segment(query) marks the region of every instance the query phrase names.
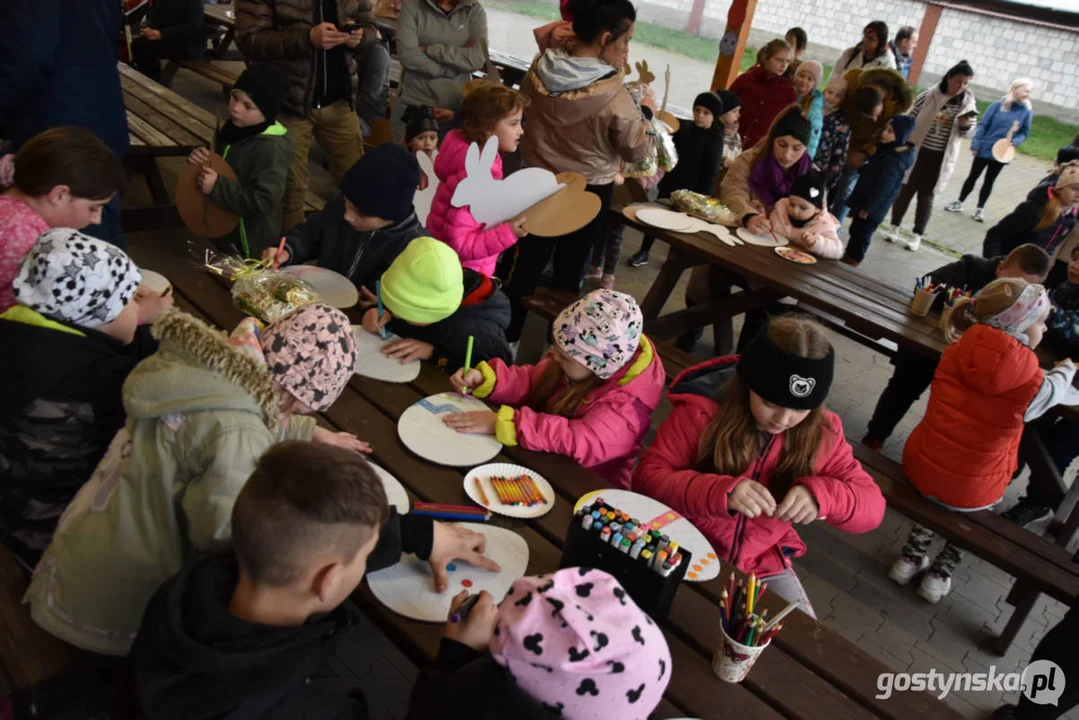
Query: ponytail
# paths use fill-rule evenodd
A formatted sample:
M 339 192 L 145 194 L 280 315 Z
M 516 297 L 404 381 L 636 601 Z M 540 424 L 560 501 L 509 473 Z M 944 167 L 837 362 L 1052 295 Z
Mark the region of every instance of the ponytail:
M 1062 203 L 1056 193 L 1054 187 L 1050 186 L 1048 189 L 1048 198 L 1038 222 L 1033 228 L 1033 232 L 1039 232 L 1049 227 L 1058 220 L 1063 210 Z
M 943 323 L 946 337 L 950 343 L 960 338 L 964 333 L 976 324 L 983 324 L 991 318 L 1005 311 L 1015 303 L 1029 283 L 1020 278 L 998 278 L 984 287 L 974 298 L 962 298 L 945 312 Z

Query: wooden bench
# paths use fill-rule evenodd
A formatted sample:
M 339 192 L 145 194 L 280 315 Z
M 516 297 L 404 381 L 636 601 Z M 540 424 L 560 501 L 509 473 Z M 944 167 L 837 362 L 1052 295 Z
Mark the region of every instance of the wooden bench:
M 223 68 L 211 61 L 201 60 L 170 60 L 162 71 L 161 82 L 164 86 L 169 87 L 177 72 L 182 68 L 190 71 L 221 85 L 223 93 L 227 98 L 239 76 Z

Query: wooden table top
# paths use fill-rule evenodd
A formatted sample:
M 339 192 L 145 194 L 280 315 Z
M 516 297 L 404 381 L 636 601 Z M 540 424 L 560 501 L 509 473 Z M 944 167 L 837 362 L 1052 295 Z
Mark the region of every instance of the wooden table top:
M 204 20 L 209 21 L 226 28 L 235 28 L 235 13 L 232 5 L 228 5 L 210 4 L 204 4 Z
M 155 156 L 186 155 L 199 146 L 210 147 L 217 121 L 214 115 L 147 77 L 125 63 L 119 61 L 117 65 L 120 75 L 122 91 L 127 115 L 131 153 Z
M 821 720 L 860 718 L 960 717 L 951 708 L 925 693 L 895 693 L 887 700 L 876 700 L 878 674 L 891 670 L 856 646 L 800 612 L 787 617 L 784 628 L 742 685 L 721 683 L 711 671 L 711 656 L 719 638 L 718 597 L 732 569 L 724 567 L 719 578 L 713 582 L 682 585 L 664 628 L 675 664 L 673 679 L 657 716 L 715 718 L 719 712 L 766 718 L 788 717 Z M 423 397 L 450 389 L 447 377 L 433 366 L 425 365 L 418 379 L 410 384 L 390 384 L 355 376 L 338 401 L 321 418 L 325 424 L 355 433 L 373 445 L 373 459 L 403 482 L 413 500 L 461 504 L 469 502 L 462 488 L 464 470 L 434 465 L 413 455 L 398 441 L 396 420 L 407 407 Z M 530 522 L 499 517 L 494 521 L 519 533 L 530 546 L 529 574 L 540 574 L 556 570 L 576 498 L 587 492 L 604 487 L 602 480 L 565 457 L 509 448 L 493 461 L 517 462 L 542 473 L 558 493 L 553 511 Z M 220 282 L 203 271 L 191 271 L 190 261 L 171 248 L 143 246 L 143 252 L 134 253 L 139 264 L 166 274 L 174 285 L 179 306 L 221 327 L 231 328 L 243 317 Z M 376 601 L 364 584 L 355 596 L 366 612 L 420 663 L 429 663 L 436 654 L 442 626 L 411 621 L 389 612 Z M 766 594 L 762 602 L 774 616 L 786 602 Z

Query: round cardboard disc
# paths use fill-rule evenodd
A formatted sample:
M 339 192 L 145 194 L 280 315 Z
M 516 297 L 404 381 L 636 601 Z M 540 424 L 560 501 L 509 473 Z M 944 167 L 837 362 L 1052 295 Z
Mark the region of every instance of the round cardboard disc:
M 637 217 L 637 212 L 642 209 L 648 208 L 667 209 L 666 207 L 658 204 L 650 203 L 637 203 L 623 207 L 622 213 L 624 217 L 633 222 L 641 222 Z
M 406 447 L 420 457 L 438 464 L 456 467 L 473 467 L 488 462 L 502 450 L 502 444 L 492 435 L 462 434 L 444 424 L 443 418 L 449 413 L 489 410 L 488 406 L 478 399 L 452 392 L 445 392 L 428 397 L 413 404 L 402 413 L 398 421 L 398 436 Z
M 526 218 L 524 227 L 530 234 L 542 237 L 558 237 L 578 230 L 593 220 L 599 214 L 602 204 L 598 196 L 590 192 L 585 191 L 586 181 L 582 174 L 571 172 L 556 175 L 559 183 L 566 184 L 561 190 L 530 207 L 522 213 Z
M 745 243 L 765 247 L 776 247 L 789 245 L 789 241 L 784 238 L 774 237 L 770 234 L 764 235 L 758 235 L 743 227 L 739 227 L 736 231 L 737 236 L 742 239 Z
M 654 208 L 645 208 L 637 211 L 637 218 L 638 222 L 662 229 L 677 232 L 694 232 L 698 221 L 684 214 L 666 209 Z
M 359 297 L 358 291 L 353 283 L 346 277 L 334 271 L 314 265 L 293 265 L 280 268 L 281 272 L 288 273 L 305 281 L 316 291 L 324 303 L 336 308 L 350 308 L 357 304 Z
M 212 202 L 198 189 L 196 178 L 202 166 L 185 162 L 178 173 L 175 195 L 177 208 L 184 223 L 196 235 L 212 238 L 221 237 L 233 231 L 239 223 L 240 216 L 229 212 Z M 232 169 L 220 155 L 210 153 L 208 162 L 211 168 L 221 176 L 236 182 L 237 178 Z
M 1016 152 L 1015 146 L 1007 138 L 1003 138 L 994 143 L 991 151 L 994 158 L 997 162 L 1004 163 L 1009 163 L 1014 159 Z
M 680 127 L 680 123 L 679 119 L 669 112 L 664 110 L 661 110 L 656 113 L 656 118 L 665 124 L 669 128 L 672 135 L 678 131 Z
M 140 284 L 159 294 L 165 293 L 171 285 L 167 278 L 156 271 L 140 268 L 141 280 Z

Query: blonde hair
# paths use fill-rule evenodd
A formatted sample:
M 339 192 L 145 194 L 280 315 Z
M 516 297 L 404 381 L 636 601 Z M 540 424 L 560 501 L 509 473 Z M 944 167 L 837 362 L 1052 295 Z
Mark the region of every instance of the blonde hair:
M 1006 110 L 1010 110 L 1014 102 L 1016 102 L 1015 93 L 1019 88 L 1024 86 L 1033 88 L 1033 81 L 1027 78 L 1018 78 L 1012 82 L 1007 92 L 1002 98 L 1002 109 Z M 1032 109 L 1032 104 L 1029 99 L 1020 102 L 1029 109 Z
M 750 389 L 737 371 L 722 390 L 721 410 L 706 427 L 700 438 L 697 467 L 703 471 L 735 476 L 747 472 L 760 453 L 759 431 L 750 407 Z M 769 483 L 769 491 L 780 500 L 797 478 L 812 475 L 825 430 L 823 405 L 812 410 L 803 421 L 785 432 L 782 454 Z M 820 360 L 827 356 L 831 348 L 826 332 L 817 322 L 804 317 L 789 315 L 772 319 L 764 331 L 777 347 L 790 354 Z
M 579 406 L 587 395 L 602 386 L 606 381 L 594 374 L 584 380 L 570 385 L 552 405 L 551 402 L 563 380 L 563 371 L 561 365 L 554 359 L 549 360 L 535 386 L 528 403 L 529 407 L 534 411 L 558 415 L 569 418 L 574 417 Z
M 968 330 L 976 324 L 985 324 L 988 319 L 1006 310 L 1015 303 L 1029 283 L 1020 278 L 998 278 L 987 285 L 973 298 L 962 298 L 946 311 L 943 321 L 945 335 L 950 343 L 958 339 Z
M 790 44 L 785 39 L 779 38 L 775 38 L 762 47 L 758 56 L 758 61 L 761 65 L 778 52 L 784 49 L 793 54 L 793 50 Z

